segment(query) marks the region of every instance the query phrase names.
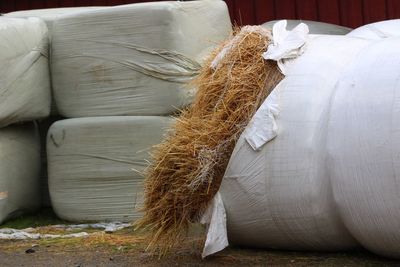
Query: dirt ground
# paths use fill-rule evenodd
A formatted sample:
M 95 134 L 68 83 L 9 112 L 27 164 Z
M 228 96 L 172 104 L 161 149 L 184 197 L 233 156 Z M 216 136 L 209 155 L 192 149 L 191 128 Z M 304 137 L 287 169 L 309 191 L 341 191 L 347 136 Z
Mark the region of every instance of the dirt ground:
M 191 238 L 172 251 L 166 256 L 159 258 L 145 251 L 146 243 L 143 234 L 137 233 L 129 228 L 111 234 L 100 232 L 93 232 L 89 237 L 81 238 L 21 241 L 0 241 L 0 266 L 108 266 L 400 266 L 400 261 L 396 261 L 380 258 L 364 251 L 359 251 L 348 253 L 306 253 L 264 250 L 259 250 L 240 248 L 229 248 L 224 251 L 204 260 L 201 259 L 201 239 Z M 47 228 L 43 229 L 47 233 L 52 231 Z

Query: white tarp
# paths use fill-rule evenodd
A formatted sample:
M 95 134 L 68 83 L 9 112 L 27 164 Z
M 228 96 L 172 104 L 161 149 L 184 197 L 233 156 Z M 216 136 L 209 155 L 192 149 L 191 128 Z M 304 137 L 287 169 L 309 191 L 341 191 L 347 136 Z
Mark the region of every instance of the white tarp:
M 333 24 L 326 23 L 314 21 L 302 20 L 287 20 L 288 24 L 288 30 L 291 30 L 301 23 L 306 23 L 310 30 L 311 35 L 312 34 L 319 34 L 340 35 L 344 35 L 350 32 L 353 29 Z M 261 25 L 264 27 L 272 29 L 272 27 L 280 20 L 273 20 L 275 21 L 270 21 L 263 24 Z
M 127 116 L 115 117 L 105 117 L 85 118 L 62 120 L 55 123 L 50 127 L 47 141 L 49 188 L 52 205 L 57 215 L 61 218 L 71 221 L 100 221 L 109 220 L 130 221 L 137 218 L 141 215 L 136 209 L 142 204 L 143 186 L 143 177 L 141 173 L 147 165 L 148 155 L 150 148 L 161 141 L 165 129 L 169 127 L 173 120 L 167 117 L 139 116 L 135 117 Z
M 50 109 L 50 83 L 48 61 L 48 46 L 47 29 L 45 23 L 37 18 L 19 19 L 0 17 L 0 120 L 0 128 L 16 122 L 27 121 L 42 118 L 48 116 Z
M 391 20 L 378 22 L 362 26 L 356 29 L 355 29 L 348 34 L 348 36 L 368 39 L 373 40 L 378 40 L 386 38 L 395 37 L 399 37 L 400 35 L 400 19 L 395 19 L 397 20 Z
M 238 141 L 229 163 L 220 189 L 220 193 L 226 210 L 229 243 L 259 247 L 267 247 L 280 249 L 309 250 L 340 250 L 355 247 L 359 244 L 350 234 L 342 221 L 334 201 L 330 179 L 325 167 L 326 155 L 325 144 L 330 104 L 336 83 L 346 68 L 370 41 L 342 36 L 321 36 L 311 37 L 303 54 L 286 67 L 286 76 L 273 92 L 276 96 L 266 100 L 275 101 L 280 114 L 274 114 L 277 136 L 258 150 L 254 150 L 243 135 Z
M 11 126 L 0 129 L 0 223 L 10 217 L 15 216 L 25 211 L 32 211 L 40 206 L 40 185 L 39 181 L 40 165 L 40 142 L 37 127 L 32 123 L 18 126 Z
M 134 4 L 100 9 L 62 16 L 53 23 L 52 62 L 53 88 L 57 106 L 61 115 L 68 117 L 76 117 L 114 115 L 161 115 L 170 114 L 188 103 L 193 92 L 184 84 L 196 75 L 205 56 L 221 41 L 226 39 L 232 30 L 226 3 L 218 0 L 205 0 L 203 1 L 182 2 L 176 1 Z

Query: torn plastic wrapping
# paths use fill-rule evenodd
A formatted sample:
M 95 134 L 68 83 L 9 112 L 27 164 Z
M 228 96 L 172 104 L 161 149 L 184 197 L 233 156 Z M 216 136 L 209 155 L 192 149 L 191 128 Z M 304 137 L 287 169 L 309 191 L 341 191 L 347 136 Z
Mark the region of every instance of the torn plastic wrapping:
M 363 38 L 371 40 L 378 40 L 393 37 L 400 37 L 400 19 L 391 20 L 383 21 L 365 25 L 355 29 L 346 35 L 352 37 Z
M 48 174 L 50 195 L 53 208 L 59 217 L 71 221 L 132 221 L 142 215 L 137 211 L 142 202 L 143 192 L 143 171 L 147 164 L 150 148 L 160 142 L 165 131 L 174 120 L 166 117 L 140 116 L 111 117 L 82 118 L 57 121 L 49 129 L 47 144 L 48 160 Z
M 263 54 L 263 58 L 267 60 L 272 60 L 277 61 L 279 68 L 283 74 L 286 74 L 286 62 L 296 58 L 302 54 L 307 44 L 309 29 L 307 25 L 303 23 L 301 23 L 292 30 L 287 30 L 287 20 L 283 20 L 276 23 L 272 28 L 273 42 L 268 46 L 267 51 Z
M 223 1 L 205 0 L 206 1 L 145 3 L 105 8 L 62 17 L 53 24 L 52 68 L 54 95 L 61 115 L 68 117 L 76 117 L 110 115 L 161 115 L 170 114 L 188 104 L 191 100 L 193 89 L 187 88 L 186 83 L 198 73 L 201 63 L 216 44 L 227 38 L 231 31 L 231 26 L 227 7 Z
M 32 123 L 16 126 L 10 126 L 0 129 L 0 224 L 5 220 L 24 212 L 31 212 L 40 206 L 40 184 L 39 180 L 40 166 L 40 142 L 37 127 Z
M 349 233 L 341 219 L 335 205 L 328 173 L 325 168 L 326 151 L 325 146 L 330 104 L 336 83 L 346 67 L 369 42 L 365 40 L 351 38 L 343 36 L 317 36 L 311 36 L 303 55 L 294 60 L 287 68 L 287 74 L 283 81 L 274 89 L 279 97 L 268 98 L 264 104 L 273 101 L 280 111 L 279 116 L 273 116 L 275 123 L 268 123 L 272 134 L 276 123 L 277 136 L 271 140 L 265 139 L 260 146 L 252 147 L 246 138 L 250 130 L 254 126 L 251 122 L 239 140 L 232 155 L 219 191 L 226 211 L 228 235 L 230 243 L 258 247 L 265 247 L 285 249 L 339 250 L 357 247 L 358 243 Z
M 38 18 L 18 19 L 0 17 L 0 64 L 3 68 L 0 68 L 0 128 L 17 122 L 28 121 L 43 118 L 48 116 L 50 111 L 50 83 L 48 61 L 48 46 L 47 29 L 45 23 Z

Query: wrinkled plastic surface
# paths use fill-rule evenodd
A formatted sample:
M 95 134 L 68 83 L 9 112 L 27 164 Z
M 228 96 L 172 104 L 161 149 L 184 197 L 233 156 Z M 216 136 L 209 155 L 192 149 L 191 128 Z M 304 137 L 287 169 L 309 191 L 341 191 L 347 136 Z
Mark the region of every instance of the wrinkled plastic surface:
M 102 221 L 106 220 L 131 221 L 138 218 L 141 214 L 136 210 L 142 204 L 143 188 L 143 177 L 141 173 L 147 165 L 149 151 L 152 146 L 161 142 L 164 131 L 172 124 L 173 119 L 165 117 L 141 116 L 134 117 L 128 116 L 112 117 L 81 118 L 57 121 L 49 129 L 47 142 L 49 187 L 51 200 L 53 208 L 59 217 L 71 221 Z
M 176 1 L 134 4 L 101 9 L 63 16 L 53 23 L 52 62 L 53 87 L 57 106 L 61 115 L 68 117 L 75 117 L 119 115 L 163 115 L 172 113 L 190 102 L 193 93 L 185 84 L 196 75 L 205 56 L 221 41 L 226 39 L 232 30 L 227 7 L 223 1 L 206 0 L 204 1 L 180 2 Z
M 11 126 L 0 129 L 0 223 L 7 219 L 28 211 L 32 212 L 40 206 L 40 184 L 39 180 L 40 166 L 40 142 L 37 127 L 32 123 L 18 126 Z
M 326 168 L 326 139 L 331 101 L 336 83 L 347 67 L 370 41 L 342 36 L 314 36 L 309 41 L 303 55 L 297 58 L 287 69 L 287 75 L 275 89 L 279 91 L 278 103 L 280 112 L 276 119 L 277 136 L 266 144 L 258 151 L 254 150 L 243 136 L 238 141 L 227 168 L 220 190 L 227 215 L 228 236 L 230 243 L 258 247 L 267 247 L 281 249 L 308 250 L 341 250 L 359 246 L 346 227 L 335 204 L 329 173 Z
M 37 18 L 19 19 L 0 17 L 0 120 L 0 128 L 17 122 L 34 120 L 48 116 L 50 111 L 50 83 L 48 61 L 48 46 L 47 29 L 45 23 Z
M 344 35 L 350 32 L 353 29 L 333 24 L 326 23 L 314 21 L 302 20 L 287 20 L 288 22 L 288 30 L 291 30 L 297 26 L 298 24 L 303 23 L 307 24 L 310 30 L 310 34 L 319 34 L 340 35 Z M 261 25 L 265 27 L 272 29 L 273 25 L 278 22 L 279 22 L 279 20 L 275 20 L 273 21 L 269 21 Z
M 391 20 L 378 22 L 362 26 L 348 33 L 348 36 L 368 39 L 373 40 L 378 40 L 393 37 L 399 37 L 400 35 L 400 19 L 395 19 L 397 20 Z

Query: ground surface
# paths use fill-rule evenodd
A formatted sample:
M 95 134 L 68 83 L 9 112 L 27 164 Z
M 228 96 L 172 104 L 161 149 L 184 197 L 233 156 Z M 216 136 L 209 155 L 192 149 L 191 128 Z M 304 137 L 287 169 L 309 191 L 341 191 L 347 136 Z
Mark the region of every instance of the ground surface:
M 0 241 L 0 266 L 122 266 L 400 266 L 400 261 L 396 261 L 380 258 L 364 251 L 359 251 L 348 253 L 302 253 L 266 250 L 256 250 L 241 248 L 230 248 L 205 260 L 201 260 L 201 240 L 196 237 L 192 237 L 161 259 L 145 251 L 146 245 L 143 233 L 134 232 L 131 227 L 114 233 L 106 233 L 95 230 L 87 230 L 91 235 L 85 238 L 79 238 L 44 240 L 16 241 Z M 34 216 L 30 216 L 10 222 L 0 227 L 25 228 L 31 226 L 40 226 L 50 224 L 57 224 L 62 222 L 47 212 Z M 60 229 L 54 229 L 50 226 L 38 228 L 40 233 L 60 233 Z

